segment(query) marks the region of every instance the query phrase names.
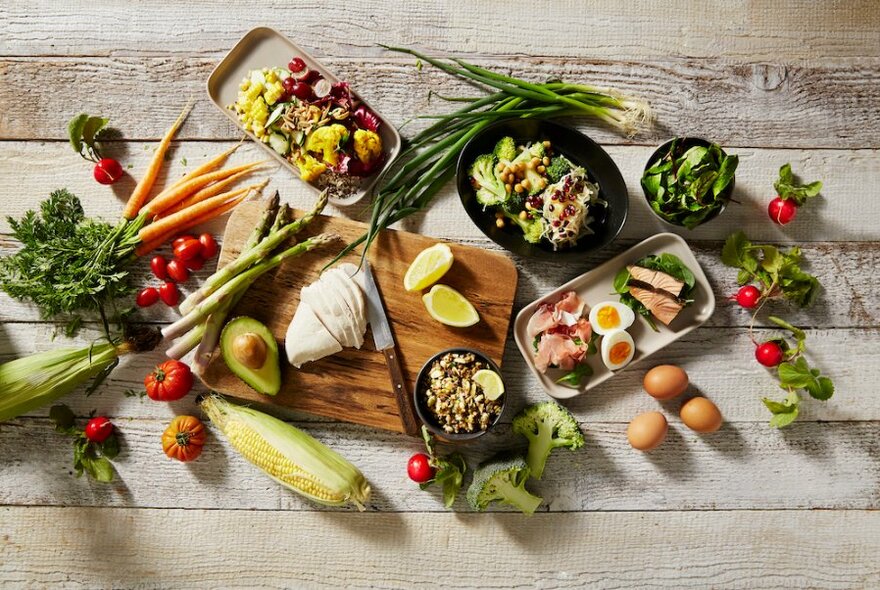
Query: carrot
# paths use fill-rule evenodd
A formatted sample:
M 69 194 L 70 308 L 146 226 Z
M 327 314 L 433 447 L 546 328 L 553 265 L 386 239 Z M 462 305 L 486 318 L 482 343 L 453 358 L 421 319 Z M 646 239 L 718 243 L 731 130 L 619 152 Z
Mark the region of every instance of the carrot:
M 123 218 L 129 220 L 137 216 L 153 187 L 171 141 L 192 108 L 192 102 L 190 101 L 167 132 L 160 142 L 144 175 L 138 183 L 129 198 L 123 211 Z
M 248 196 L 246 194 L 235 198 L 206 213 L 192 218 L 178 226 L 172 227 L 157 237 L 152 238 L 149 242 L 143 242 L 136 248 L 135 252 L 138 257 L 143 256 L 161 247 L 168 242 L 176 235 L 193 227 L 200 225 L 224 214 L 234 208 L 243 200 Z
M 173 187 L 169 187 L 144 206 L 141 212 L 150 217 L 161 214 L 181 201 L 213 182 L 223 180 L 237 173 L 247 170 L 252 170 L 262 165 L 268 161 L 261 161 L 246 164 L 205 174 Z
M 251 172 L 251 170 L 246 170 L 237 173 L 221 181 L 209 185 L 197 191 L 161 213 L 154 216 L 153 221 L 163 218 L 184 209 L 193 204 L 197 203 L 221 193 L 228 187 L 234 184 L 241 178 Z M 254 187 L 259 185 L 250 185 Z
M 217 208 L 221 205 L 230 200 L 229 194 L 225 193 L 205 200 L 190 207 L 148 225 L 139 231 L 138 236 L 141 242 L 148 242 L 169 230 L 174 229 L 180 231 L 181 226 L 187 223 L 194 218 L 198 217 Z M 240 200 L 244 195 L 233 198 Z
M 194 178 L 205 174 L 219 168 L 228 157 L 241 146 L 241 141 L 239 143 L 202 164 L 175 181 L 164 190 L 170 189 Z

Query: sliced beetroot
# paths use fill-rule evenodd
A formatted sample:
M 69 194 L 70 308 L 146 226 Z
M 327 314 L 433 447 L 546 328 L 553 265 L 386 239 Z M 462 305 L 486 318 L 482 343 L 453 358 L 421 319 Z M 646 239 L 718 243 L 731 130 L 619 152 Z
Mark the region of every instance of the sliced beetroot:
M 347 168 L 347 174 L 357 177 L 365 177 L 369 176 L 377 171 L 381 168 L 385 161 L 386 156 L 384 152 L 381 155 L 368 165 L 355 158 L 350 158 Z
M 375 132 L 378 131 L 381 123 L 378 117 L 369 109 L 365 105 L 360 105 L 353 113 L 352 118 L 359 128 Z

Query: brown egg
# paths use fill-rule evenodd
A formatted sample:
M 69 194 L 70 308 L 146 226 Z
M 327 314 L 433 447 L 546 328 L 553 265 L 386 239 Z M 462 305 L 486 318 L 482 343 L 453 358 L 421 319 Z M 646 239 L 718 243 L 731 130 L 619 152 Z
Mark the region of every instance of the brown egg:
M 689 382 L 687 373 L 680 367 L 673 365 L 659 365 L 649 370 L 644 376 L 643 385 L 646 392 L 657 400 L 668 400 L 682 394 L 687 389 Z
M 656 411 L 641 414 L 635 417 L 629 424 L 627 430 L 627 437 L 629 442 L 633 448 L 643 451 L 647 451 L 655 448 L 663 442 L 666 436 L 668 429 L 668 424 L 664 415 Z
M 682 406 L 680 412 L 680 416 L 685 425 L 696 432 L 705 433 L 709 433 L 717 431 L 721 426 L 723 421 L 721 413 L 715 404 L 706 398 L 702 397 L 695 397 L 685 402 Z

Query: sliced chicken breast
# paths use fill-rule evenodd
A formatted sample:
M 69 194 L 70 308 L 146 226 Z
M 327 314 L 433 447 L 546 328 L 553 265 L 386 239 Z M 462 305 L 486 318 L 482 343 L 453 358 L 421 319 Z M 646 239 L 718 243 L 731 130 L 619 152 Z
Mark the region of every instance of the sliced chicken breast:
M 335 311 L 341 319 L 342 325 L 345 335 L 345 339 L 340 342 L 347 347 L 360 347 L 363 342 L 363 335 L 358 332 L 358 321 L 346 300 L 343 287 L 337 284 L 337 277 L 333 275 L 329 275 L 325 272 L 318 284 L 322 290 L 323 296 L 329 300 Z
M 342 298 L 346 306 L 351 313 L 353 317 L 357 343 L 355 345 L 358 349 L 363 343 L 363 337 L 366 327 L 365 301 L 359 286 L 343 271 L 339 269 L 332 269 L 324 273 L 322 280 L 326 281 Z
M 343 348 L 339 341 L 335 339 L 318 317 L 313 309 L 309 304 L 301 302 L 296 311 L 286 333 L 285 342 L 285 350 L 288 360 L 294 367 L 299 368 L 305 363 L 321 359 L 341 351 Z
M 328 289 L 326 284 L 321 281 L 317 281 L 301 289 L 301 301 L 312 307 L 317 317 L 335 339 L 343 346 L 353 346 L 345 326 L 350 322 L 349 313 L 334 297 L 328 296 Z

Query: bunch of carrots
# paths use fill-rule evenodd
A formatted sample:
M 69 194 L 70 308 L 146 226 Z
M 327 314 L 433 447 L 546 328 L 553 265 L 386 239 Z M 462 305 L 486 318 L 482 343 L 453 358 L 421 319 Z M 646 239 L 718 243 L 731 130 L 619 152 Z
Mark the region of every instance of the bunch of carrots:
M 160 247 L 176 235 L 213 219 L 230 211 L 253 192 L 259 193 L 268 181 L 232 190 L 229 189 L 242 178 L 267 162 L 261 161 L 248 163 L 228 168 L 220 168 L 240 144 L 232 147 L 200 165 L 149 199 L 171 143 L 190 110 L 188 104 L 160 142 L 145 173 L 134 189 L 123 211 L 123 218 L 138 228 L 139 245 L 135 249 L 136 256 L 143 256 Z

